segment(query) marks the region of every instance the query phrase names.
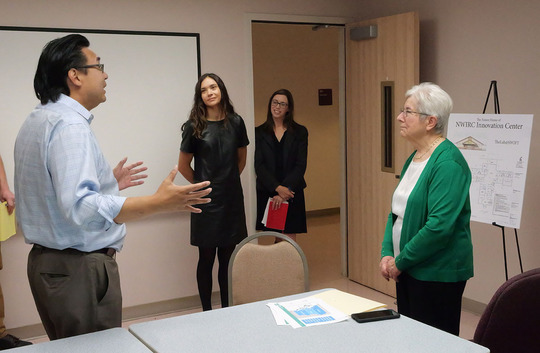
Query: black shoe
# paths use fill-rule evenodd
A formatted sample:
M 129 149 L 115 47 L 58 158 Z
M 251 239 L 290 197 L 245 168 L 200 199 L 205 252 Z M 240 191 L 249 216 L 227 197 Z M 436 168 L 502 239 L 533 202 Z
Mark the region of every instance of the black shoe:
M 32 343 L 27 341 L 21 340 L 18 338 L 10 334 L 7 334 L 7 335 L 1 338 L 0 339 L 0 350 L 2 350 L 31 345 L 32 345 Z

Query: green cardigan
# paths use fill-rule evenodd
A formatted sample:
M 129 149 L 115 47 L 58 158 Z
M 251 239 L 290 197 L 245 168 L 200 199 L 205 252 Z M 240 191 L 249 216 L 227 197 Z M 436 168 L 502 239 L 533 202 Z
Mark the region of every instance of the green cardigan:
M 408 199 L 404 216 L 400 241 L 400 253 L 395 259 L 396 266 L 401 272 L 406 272 L 416 279 L 426 281 L 455 282 L 467 280 L 473 276 L 473 255 L 470 228 L 470 220 L 471 212 L 469 194 L 471 179 L 471 173 L 467 163 L 460 151 L 452 142 L 445 140 L 433 152 Z M 393 256 L 392 229 L 396 216 L 390 212 L 387 223 L 381 253 L 382 257 Z M 402 178 L 413 158 L 414 152 L 406 162 L 402 171 Z

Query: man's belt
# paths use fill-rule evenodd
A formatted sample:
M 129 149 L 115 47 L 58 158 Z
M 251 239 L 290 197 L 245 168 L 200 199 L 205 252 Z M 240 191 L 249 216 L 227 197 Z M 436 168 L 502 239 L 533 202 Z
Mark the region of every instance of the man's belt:
M 105 248 L 94 250 L 95 251 L 86 252 L 71 248 L 64 249 L 62 250 L 49 248 L 41 245 L 35 244 L 33 245 L 34 249 L 36 249 L 44 251 L 63 252 L 73 252 L 85 254 L 97 253 L 101 253 L 114 258 L 116 253 L 116 250 L 112 248 Z

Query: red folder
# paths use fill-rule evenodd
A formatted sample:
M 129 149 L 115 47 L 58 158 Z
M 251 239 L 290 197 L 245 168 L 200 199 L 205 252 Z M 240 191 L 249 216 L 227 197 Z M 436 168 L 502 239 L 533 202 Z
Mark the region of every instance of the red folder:
M 265 226 L 268 228 L 284 231 L 288 209 L 289 204 L 286 202 L 281 203 L 280 208 L 276 209 L 272 209 L 273 204 L 273 200 L 270 198 L 268 202 L 266 211 L 267 213 Z

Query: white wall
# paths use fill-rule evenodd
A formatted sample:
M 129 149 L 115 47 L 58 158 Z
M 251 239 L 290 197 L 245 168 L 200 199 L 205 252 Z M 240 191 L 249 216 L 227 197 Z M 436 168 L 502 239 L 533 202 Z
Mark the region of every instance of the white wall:
M 226 84 L 237 111 L 244 117 L 251 142 L 247 167 L 242 176 L 244 187 L 248 220 L 251 229 L 254 221 L 254 176 L 252 159 L 254 143 L 250 61 L 251 40 L 249 36 L 248 13 L 257 13 L 311 16 L 345 16 L 352 13 L 356 5 L 345 0 L 332 1 L 316 0 L 308 2 L 295 0 L 269 2 L 261 0 L 241 0 L 218 2 L 202 0 L 192 1 L 95 0 L 91 2 L 75 0 L 51 0 L 47 1 L 29 0 L 0 0 L 0 25 L 5 26 L 130 30 L 184 32 L 196 32 L 201 34 L 201 58 L 202 72 L 214 72 L 220 75 Z M 124 307 L 133 306 L 197 294 L 195 275 L 197 249 L 189 245 L 189 214 L 176 215 L 164 215 L 129 224 L 127 240 L 123 250 L 117 257 L 121 273 Z M 0 276 L 5 298 L 7 327 L 19 327 L 39 323 L 39 318 L 32 299 L 26 276 L 26 258 L 31 246 L 25 245 L 21 235 L 17 235 L 1 245 L 5 268 L 0 272 Z M 0 129 L 0 148 L 12 187 L 13 169 L 12 151 L 15 136 L 3 136 Z M 0 112 L 1 124 L 20 125 L 25 117 L 6 117 Z M 147 85 L 155 85 L 164 89 L 176 82 L 140 82 Z M 121 146 L 132 161 L 139 158 L 129 154 L 129 146 Z M 178 122 L 184 121 L 188 112 L 179 112 Z M 186 183 L 179 175 L 176 183 Z M 96 122 L 107 117 L 96 116 Z M 3 86 L 9 82 L 0 82 Z

